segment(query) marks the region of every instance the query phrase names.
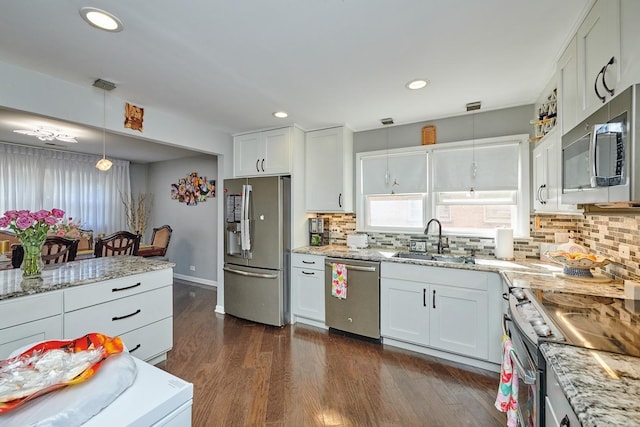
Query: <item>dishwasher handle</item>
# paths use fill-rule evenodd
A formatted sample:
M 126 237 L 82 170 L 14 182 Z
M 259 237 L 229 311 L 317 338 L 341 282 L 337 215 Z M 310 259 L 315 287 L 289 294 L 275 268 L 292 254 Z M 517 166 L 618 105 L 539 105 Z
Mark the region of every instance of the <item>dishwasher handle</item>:
M 376 267 L 371 267 L 359 266 L 347 264 L 343 264 L 346 269 L 349 270 L 365 272 L 374 272 L 376 271 Z M 330 263 L 326 262 L 325 265 L 329 267 L 332 267 L 333 263 Z

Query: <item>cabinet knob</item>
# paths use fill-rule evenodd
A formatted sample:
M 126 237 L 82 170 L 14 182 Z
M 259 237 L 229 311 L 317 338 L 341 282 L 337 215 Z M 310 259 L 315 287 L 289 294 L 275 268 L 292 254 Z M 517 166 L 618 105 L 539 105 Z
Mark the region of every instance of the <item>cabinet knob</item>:
M 353 321 L 354 320 L 350 317 L 348 317 L 347 319 L 351 324 Z

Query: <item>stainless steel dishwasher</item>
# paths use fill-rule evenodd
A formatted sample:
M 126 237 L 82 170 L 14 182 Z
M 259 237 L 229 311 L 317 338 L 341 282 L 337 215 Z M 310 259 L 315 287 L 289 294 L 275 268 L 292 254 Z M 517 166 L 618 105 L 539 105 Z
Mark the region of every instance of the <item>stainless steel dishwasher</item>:
M 331 329 L 347 332 L 379 340 L 380 336 L 380 263 L 347 259 L 325 258 L 325 323 Z M 341 299 L 332 295 L 332 268 L 335 263 L 343 264 L 346 269 L 347 295 L 346 299 Z

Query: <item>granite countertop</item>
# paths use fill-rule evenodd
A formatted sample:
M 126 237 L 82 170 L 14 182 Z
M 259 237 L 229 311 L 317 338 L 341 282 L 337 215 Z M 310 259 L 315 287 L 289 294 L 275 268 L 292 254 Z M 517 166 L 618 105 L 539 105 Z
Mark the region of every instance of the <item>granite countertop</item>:
M 175 263 L 135 256 L 115 256 L 95 258 L 45 266 L 41 280 L 37 279 L 23 280 L 21 269 L 13 269 L 0 271 L 0 300 L 12 298 L 55 290 L 133 275 L 150 271 L 161 270 L 174 267 Z
M 540 348 L 547 362 L 547 368 L 553 370 L 564 393 L 583 426 L 640 426 L 640 358 L 554 343 L 542 343 Z
M 557 272 L 549 272 L 545 274 L 538 272 L 530 273 L 519 271 L 502 271 L 502 275 L 508 283 L 510 287 L 515 287 L 555 291 L 579 294 L 599 296 L 614 298 L 625 298 L 624 293 L 624 283 L 620 280 L 613 280 L 605 283 L 582 281 L 579 279 L 568 279 L 563 277 Z
M 400 252 L 408 252 L 404 249 L 372 247 L 363 249 L 352 250 L 344 245 L 327 245 L 323 246 L 307 246 L 294 249 L 293 253 L 316 255 L 339 258 L 351 259 L 369 261 L 379 261 L 399 263 L 471 270 L 499 272 L 508 271 L 518 271 L 518 270 L 541 273 L 560 269 L 555 265 L 537 260 L 500 260 L 495 258 L 475 257 L 475 264 L 472 264 L 403 258 L 394 257 L 394 255 Z M 466 256 L 463 254 L 450 254 L 454 256 Z

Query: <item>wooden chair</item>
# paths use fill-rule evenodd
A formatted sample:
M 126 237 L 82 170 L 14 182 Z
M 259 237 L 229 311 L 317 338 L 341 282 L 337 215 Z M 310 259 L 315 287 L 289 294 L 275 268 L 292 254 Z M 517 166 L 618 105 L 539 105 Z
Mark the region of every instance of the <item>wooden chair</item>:
M 138 254 L 145 257 L 152 257 L 165 258 L 167 249 L 171 238 L 172 232 L 172 228 L 168 225 L 164 225 L 153 229 L 151 247 L 149 248 L 141 249 Z
M 80 229 L 80 236 L 78 239 L 79 243 L 78 244 L 78 251 L 85 251 L 89 250 L 93 251 L 94 247 L 93 242 L 94 242 L 93 237 L 93 230 L 86 230 Z
M 57 236 L 51 236 L 46 238 L 45 242 L 42 249 L 42 258 L 45 264 L 54 264 L 73 261 L 75 260 L 78 248 L 79 241 L 74 239 L 69 239 Z
M 105 237 L 96 239 L 94 254 L 96 258 L 106 256 L 129 255 L 138 255 L 141 235 L 137 235 L 127 231 L 119 231 Z

